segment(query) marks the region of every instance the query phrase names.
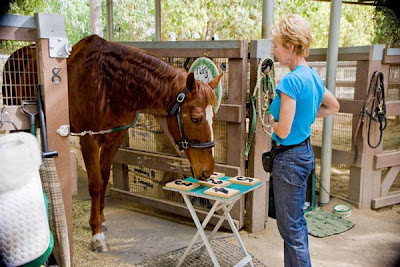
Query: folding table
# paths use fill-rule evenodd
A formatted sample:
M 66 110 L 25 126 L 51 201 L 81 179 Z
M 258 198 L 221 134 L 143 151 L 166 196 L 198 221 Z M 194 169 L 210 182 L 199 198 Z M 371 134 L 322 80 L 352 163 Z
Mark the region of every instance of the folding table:
M 179 192 L 182 196 L 186 204 L 198 230 L 180 259 L 177 264 L 177 266 L 181 266 L 183 262 L 188 255 L 193 246 L 200 235 L 204 243 L 204 244 L 190 253 L 190 254 L 200 250 L 197 257 L 200 257 L 206 247 L 214 266 L 220 266 L 210 243 L 225 219 L 227 220 L 243 252 L 245 257 L 236 264 L 235 267 L 243 266 L 249 263 L 253 267 L 252 257 L 247 251 L 241 239 L 237 229 L 231 217 L 230 212 L 237 200 L 247 193 L 252 191 L 262 185 L 262 181 L 256 185 L 250 186 L 241 185 L 233 183 L 225 188 L 232 188 L 240 191 L 240 193 L 230 198 L 224 198 L 208 195 L 203 192 L 210 187 L 200 186 L 189 191 L 181 190 L 167 187 L 163 187 L 163 189 Z M 215 202 L 209 211 L 203 222 L 201 223 L 191 202 L 189 196 L 201 197 L 206 199 L 215 200 Z M 224 213 L 220 218 L 212 231 L 207 238 L 204 230 L 212 216 L 216 211 L 222 209 Z M 196 183 L 199 181 L 191 177 L 183 180 L 189 182 Z M 219 180 L 227 180 L 231 177 L 224 176 Z

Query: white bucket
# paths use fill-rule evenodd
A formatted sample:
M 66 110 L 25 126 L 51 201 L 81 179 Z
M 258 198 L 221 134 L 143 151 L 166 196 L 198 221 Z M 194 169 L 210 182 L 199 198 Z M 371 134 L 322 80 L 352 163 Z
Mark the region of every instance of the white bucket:
M 340 205 L 335 205 L 333 208 L 334 213 L 342 216 L 343 218 L 351 216 L 351 207 L 345 204 L 338 204 Z

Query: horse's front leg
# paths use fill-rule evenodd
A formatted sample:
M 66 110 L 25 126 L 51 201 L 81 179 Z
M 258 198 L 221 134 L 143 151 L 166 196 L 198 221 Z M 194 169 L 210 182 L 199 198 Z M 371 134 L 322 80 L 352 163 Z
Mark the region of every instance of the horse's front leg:
M 99 144 L 93 137 L 87 135 L 80 138 L 82 153 L 83 157 L 87 171 L 88 177 L 89 192 L 92 200 L 91 207 L 91 213 L 89 223 L 91 227 L 92 233 L 91 246 L 94 251 L 100 252 L 107 251 L 108 247 L 106 243 L 104 234 L 102 230 L 101 223 L 100 209 L 101 197 L 103 190 L 103 181 L 101 176 L 100 167 Z
M 105 223 L 104 211 L 105 203 L 104 203 L 106 191 L 110 175 L 110 171 L 113 159 L 117 151 L 120 146 L 125 135 L 128 130 L 125 130 L 110 134 L 105 137 L 105 141 L 101 147 L 100 162 L 101 174 L 103 182 L 103 189 L 102 194 L 100 200 L 100 214 L 102 225 L 103 232 L 107 230 L 107 227 Z

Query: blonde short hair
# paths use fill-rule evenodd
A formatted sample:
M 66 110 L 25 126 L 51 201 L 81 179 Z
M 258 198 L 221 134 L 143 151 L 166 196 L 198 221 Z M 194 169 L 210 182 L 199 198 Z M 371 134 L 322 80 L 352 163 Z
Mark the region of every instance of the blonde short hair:
M 281 19 L 270 27 L 273 36 L 277 37 L 281 40 L 284 47 L 288 48 L 290 44 L 294 44 L 294 50 L 297 55 L 302 55 L 306 58 L 309 54 L 310 47 L 312 40 L 311 30 L 309 22 L 300 16 L 295 14 L 290 14 L 290 15 Z

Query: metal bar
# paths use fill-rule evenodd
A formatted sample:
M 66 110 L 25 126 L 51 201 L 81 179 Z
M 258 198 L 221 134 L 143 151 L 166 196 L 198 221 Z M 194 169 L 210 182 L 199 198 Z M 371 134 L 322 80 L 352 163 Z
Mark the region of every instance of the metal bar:
M 212 249 L 211 245 L 208 241 L 207 237 L 203 229 L 195 211 L 187 195 L 183 194 L 182 195 L 186 204 L 199 232 L 201 237 L 202 238 L 205 245 L 209 254 L 214 265 L 214 266 L 218 267 L 220 266 L 216 257 Z M 230 216 L 228 217 L 232 219 Z M 233 227 L 234 225 L 232 221 Z M 181 265 L 176 265 L 179 266 Z
M 113 0 L 109 0 L 105 1 L 107 2 L 107 38 L 110 42 L 114 41 L 114 28 L 113 11 Z
M 337 0 L 331 2 L 330 21 L 329 38 L 327 60 L 326 86 L 335 96 L 336 86 L 336 72 L 338 57 L 338 48 L 340 23 L 342 0 Z M 333 114 L 324 119 L 323 126 L 323 132 L 321 154 L 321 186 L 330 192 L 330 178 L 332 155 L 332 140 L 333 118 Z M 330 200 L 329 195 L 325 190 L 321 190 L 319 200 L 320 204 L 328 204 Z
M 161 0 L 155 0 L 155 41 L 161 41 Z
M 272 35 L 269 30 L 269 27 L 273 24 L 274 16 L 274 0 L 263 0 L 262 17 L 262 39 L 273 40 Z
M 103 37 L 103 29 L 101 17 L 101 1 L 99 0 L 89 0 L 90 20 L 90 32 L 91 34 L 95 34 L 101 37 Z
M 34 17 L 30 16 L 14 15 L 6 14 L 0 16 L 0 26 L 7 27 L 23 28 L 36 29 L 36 23 Z

